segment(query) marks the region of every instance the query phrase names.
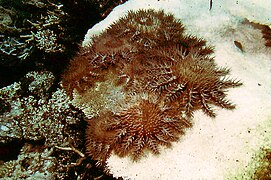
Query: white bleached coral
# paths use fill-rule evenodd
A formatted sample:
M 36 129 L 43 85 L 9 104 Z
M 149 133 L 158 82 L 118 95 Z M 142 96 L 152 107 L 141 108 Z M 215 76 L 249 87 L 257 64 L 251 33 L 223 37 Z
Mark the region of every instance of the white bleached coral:
M 244 87 L 234 90 L 229 90 L 229 98 L 236 102 L 238 108 L 233 112 L 219 111 L 214 121 L 211 121 L 208 117 L 204 117 L 201 113 L 195 113 L 194 119 L 196 124 L 191 131 L 187 133 L 183 140 L 173 145 L 171 150 L 162 151 L 161 155 L 158 157 L 149 156 L 138 162 L 134 163 L 127 158 L 120 158 L 117 156 L 112 156 L 107 160 L 108 171 L 116 177 L 121 177 L 125 179 L 217 179 L 239 176 L 241 171 L 245 171 L 246 166 L 256 150 L 263 145 L 270 143 L 270 131 L 267 126 L 271 112 L 270 113 L 271 105 L 270 86 L 271 76 L 269 67 L 271 66 L 270 58 L 270 54 L 264 47 L 261 50 L 249 47 L 256 45 L 248 37 L 254 37 L 256 42 L 264 42 L 260 35 L 260 31 L 244 31 L 238 40 L 243 44 L 244 48 L 250 51 L 243 53 L 237 50 L 234 46 L 235 36 L 242 31 L 242 23 L 247 16 L 247 13 L 233 13 L 234 7 L 241 8 L 246 10 L 251 9 L 248 19 L 255 15 L 253 20 L 262 23 L 270 23 L 270 9 L 261 5 L 269 2 L 264 0 L 258 1 L 248 0 L 239 4 L 235 1 L 231 0 L 226 2 L 221 2 L 213 1 L 213 8 L 209 12 L 209 3 L 204 1 L 199 1 L 193 0 L 188 2 L 184 1 L 171 0 L 165 1 L 152 1 L 144 2 L 136 0 L 131 0 L 124 4 L 114 9 L 112 13 L 106 19 L 89 30 L 82 45 L 87 45 L 91 40 L 92 34 L 98 34 L 102 30 L 129 10 L 136 10 L 139 8 L 146 8 L 163 9 L 167 12 L 173 13 L 176 17 L 181 19 L 186 28 L 187 32 L 199 35 L 208 41 L 215 45 L 215 53 L 218 65 L 226 65 L 232 69 L 232 73 L 244 82 Z M 231 171 L 231 175 L 227 174 Z M 256 15 L 261 14 L 261 17 Z

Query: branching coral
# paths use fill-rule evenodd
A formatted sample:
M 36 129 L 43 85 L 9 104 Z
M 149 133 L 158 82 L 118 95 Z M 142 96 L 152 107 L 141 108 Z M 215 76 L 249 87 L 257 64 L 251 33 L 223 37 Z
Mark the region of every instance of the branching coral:
M 50 2 L 48 2 L 48 5 L 44 6 L 49 9 L 50 8 L 54 9 L 52 11 L 48 10 L 46 15 L 41 15 L 40 20 L 35 23 L 34 23 L 29 20 L 26 21 L 32 25 L 31 32 L 31 34 L 27 35 L 23 35 L 19 36 L 22 38 L 26 38 L 26 40 L 25 40 L 28 44 L 34 42 L 34 46 L 35 46 L 39 49 L 47 53 L 64 52 L 64 45 L 59 43 L 59 40 L 63 34 L 64 29 L 60 26 L 61 22 L 62 19 L 67 15 L 62 9 L 63 5 L 62 4 L 58 5 Z
M 192 126 L 191 118 L 194 111 L 201 109 L 209 116 L 214 117 L 213 105 L 232 110 L 235 106 L 226 99 L 226 89 L 242 85 L 239 81 L 228 79 L 229 69 L 218 67 L 212 56 L 213 48 L 207 45 L 205 40 L 189 35 L 184 35 L 184 26 L 170 14 L 166 14 L 162 11 L 146 10 L 140 10 L 136 12 L 129 11 L 128 15 L 113 23 L 109 28 L 99 35 L 94 37 L 89 47 L 82 48 L 81 52 L 72 60 L 68 69 L 63 75 L 62 84 L 70 95 L 74 94 L 74 104 L 85 112 L 91 111 L 86 132 L 87 150 L 90 156 L 101 163 L 106 161 L 110 154 L 114 153 L 122 157 L 128 155 L 134 160 L 138 160 L 147 150 L 158 155 L 160 146 L 168 147 L 182 135 L 186 129 Z M 96 113 L 90 109 L 95 109 Z
M 43 2 L 39 0 L 34 1 L 24 1 L 16 2 L 20 7 L 13 7 L 10 5 L 12 9 L 17 9 L 14 12 L 8 9 L 6 9 L 0 6 L 0 16 L 3 16 L 4 18 L 0 18 L 2 21 L 0 27 L 0 52 L 1 56 L 0 58 L 1 62 L 0 63 L 6 65 L 11 65 L 18 64 L 18 62 L 23 61 L 27 59 L 38 49 L 42 52 L 50 54 L 55 53 L 62 53 L 65 49 L 63 42 L 64 42 L 64 28 L 62 27 L 64 23 L 63 18 L 67 18 L 67 14 L 63 10 L 63 4 L 54 4 L 49 1 Z M 29 19 L 24 19 L 29 13 Z M 19 8 L 22 8 L 24 12 L 19 12 L 22 10 Z M 10 4 L 16 3 L 11 1 Z M 33 9 L 30 12 L 29 9 Z
M 30 55 L 32 47 L 27 47 L 27 44 L 19 41 L 17 38 L 9 37 L 0 37 L 1 38 L 0 47 L 0 53 L 3 57 L 7 56 L 15 56 L 21 60 L 24 60 Z M 3 58 L 1 64 L 4 60 L 5 62 L 4 58 Z M 10 64 L 12 64 L 11 62 Z

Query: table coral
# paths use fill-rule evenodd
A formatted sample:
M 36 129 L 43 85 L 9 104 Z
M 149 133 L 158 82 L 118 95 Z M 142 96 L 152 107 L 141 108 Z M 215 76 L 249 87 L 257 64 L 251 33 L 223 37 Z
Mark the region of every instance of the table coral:
M 74 105 L 82 109 L 85 113 L 89 114 L 88 127 L 86 131 L 86 147 L 89 154 L 92 158 L 102 163 L 113 153 L 122 156 L 130 155 L 134 161 L 140 159 L 145 152 L 149 151 L 155 154 L 159 154 L 159 146 L 170 146 L 172 142 L 177 141 L 187 128 L 191 128 L 193 112 L 202 109 L 208 116 L 215 117 L 213 106 L 218 106 L 222 108 L 231 109 L 235 107 L 226 97 L 226 92 L 228 88 L 236 87 L 242 84 L 237 80 L 228 79 L 229 69 L 217 66 L 212 55 L 213 49 L 205 40 L 189 35 L 185 35 L 182 23 L 170 14 L 166 14 L 162 11 L 146 10 L 140 10 L 136 12 L 131 11 L 114 23 L 99 35 L 94 37 L 89 47 L 84 47 L 71 62 L 69 67 L 63 75 L 62 85 L 73 99 Z

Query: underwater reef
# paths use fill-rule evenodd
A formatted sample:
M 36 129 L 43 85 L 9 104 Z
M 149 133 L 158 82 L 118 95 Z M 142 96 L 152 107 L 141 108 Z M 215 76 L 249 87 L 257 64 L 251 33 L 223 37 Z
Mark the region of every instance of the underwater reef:
M 121 157 L 129 156 L 135 161 L 139 160 L 148 152 L 159 154 L 161 146 L 170 147 L 173 142 L 179 140 L 188 128 L 193 128 L 193 113 L 198 110 L 202 110 L 206 115 L 212 117 L 216 116 L 214 106 L 227 109 L 234 109 L 235 105 L 226 98 L 228 89 L 242 85 L 240 81 L 229 78 L 230 69 L 216 65 L 213 55 L 213 47 L 207 45 L 206 40 L 185 34 L 185 29 L 181 22 L 174 18 L 172 14 L 167 14 L 162 11 L 150 10 L 129 11 L 127 15 L 121 18 L 112 24 L 101 34 L 93 37 L 90 45 L 82 48 L 72 60 L 68 68 L 62 76 L 62 85 L 72 99 L 74 105 L 83 111 L 88 118 L 88 126 L 86 130 L 86 150 L 88 155 L 102 165 L 113 152 Z
M 85 0 L 81 1 L 45 0 L 1 0 L 0 5 L 0 163 L 0 179 L 115 179 L 111 176 L 127 178 L 126 173 L 115 173 L 125 165 L 126 158 L 122 158 L 120 167 L 114 156 L 106 161 L 113 153 L 119 157 L 128 157 L 146 171 L 140 172 L 131 168 L 137 176 L 150 170 L 143 163 L 152 153 L 163 161 L 164 151 L 171 147 L 177 141 L 182 140 L 187 130 L 196 127 L 198 122 L 197 111 L 201 111 L 221 125 L 219 109 L 235 109 L 235 103 L 239 104 L 235 114 L 243 108 L 237 99 L 233 102 L 227 99 L 227 90 L 241 85 L 240 81 L 230 78 L 230 69 L 218 66 L 216 61 L 225 61 L 245 84 L 244 89 L 249 90 L 249 81 L 239 75 L 235 68 L 245 68 L 247 63 L 260 65 L 264 59 L 255 58 L 256 64 L 249 62 L 248 56 L 254 59 L 255 48 L 265 50 L 259 43 L 271 48 L 271 25 L 245 18 L 240 23 L 245 25 L 232 26 L 230 33 L 225 30 L 223 36 L 235 35 L 234 41 L 226 38 L 224 42 L 229 40 L 237 50 L 235 59 L 230 55 L 229 46 L 225 42 L 225 59 L 220 59 L 219 47 L 214 48 L 205 40 L 187 32 L 181 21 L 162 11 L 147 10 L 131 11 L 125 16 L 116 21 L 100 34 L 93 37 L 88 47 L 79 47 L 80 51 L 74 56 L 87 30 L 107 16 L 114 7 L 127 0 Z M 270 146 L 261 149 L 248 165 L 248 172 L 241 172 L 240 177 L 254 179 L 270 179 Z M 191 25 L 193 21 L 193 13 L 185 17 L 192 8 L 198 8 L 200 3 L 195 6 L 189 5 L 189 9 L 177 12 L 178 16 L 184 18 L 183 22 Z M 205 25 L 195 25 L 202 29 L 196 32 L 217 43 L 213 35 L 221 33 L 216 26 L 216 33 L 204 32 Z M 242 36 L 250 36 L 250 28 L 260 30 L 264 41 L 254 38 L 247 40 Z M 110 17 L 117 16 L 133 3 L 124 8 L 116 8 Z M 167 1 L 160 1 L 162 8 L 176 13 L 176 8 L 167 8 Z M 221 18 L 216 12 L 217 5 L 210 12 L 209 18 Z M 259 89 L 266 88 L 266 82 L 259 79 L 256 84 Z M 154 166 L 156 174 L 166 174 L 167 170 Z M 247 94 L 246 100 L 259 98 L 257 94 Z M 232 120 L 240 122 L 237 117 L 230 117 L 228 124 L 231 124 Z M 157 7 L 148 2 L 147 8 Z M 107 23 L 102 22 L 96 27 L 102 27 Z M 252 103 L 248 106 L 251 109 L 256 106 Z M 120 168 L 115 170 L 111 163 Z M 210 29 L 215 28 L 204 22 Z M 222 27 L 231 28 L 227 23 Z M 95 27 L 88 32 L 95 32 Z M 182 157 L 180 162 L 187 162 Z M 227 22 L 222 17 L 222 23 Z M 206 17 L 203 10 L 201 14 Z M 68 69 L 64 72 L 69 62 Z M 253 42 L 253 46 L 247 42 Z M 163 153 L 159 158 L 159 152 Z M 94 165 L 106 165 L 99 167 Z M 180 150 L 186 149 L 182 146 Z
M 71 108 L 71 103 L 64 90 L 58 88 L 53 93 L 51 88 L 55 80 L 53 73 L 46 71 L 39 72 L 33 71 L 26 74 L 22 80 L 0 89 L 0 104 L 1 102 L 0 116 L 1 122 L 0 127 L 1 131 L 0 138 L 0 155 L 1 159 L 0 164 L 0 178 L 8 178 L 13 177 L 20 178 L 49 179 L 65 177 L 65 164 L 71 160 L 72 154 L 66 154 L 65 160 L 58 155 L 56 147 L 68 146 L 74 140 L 79 143 L 72 146 L 78 146 L 80 142 L 78 133 L 74 129 L 75 124 L 80 124 L 81 115 L 75 109 Z
M 189 128 L 194 128 L 193 116 L 196 111 L 203 111 L 207 116 L 215 118 L 217 108 L 234 109 L 236 105 L 227 99 L 227 90 L 241 85 L 240 81 L 230 78 L 230 69 L 215 64 L 214 49 L 204 39 L 187 34 L 181 21 L 162 11 L 146 10 L 132 11 L 112 24 L 99 35 L 94 36 L 88 47 L 80 47 L 80 51 L 70 62 L 67 70 L 62 74 L 70 57 L 77 51 L 77 46 L 88 28 L 106 16 L 114 7 L 124 0 L 112 1 L 103 0 L 65 1 L 59 0 L 45 1 L 41 0 L 11 1 L 3 0 L 0 4 L 0 16 L 2 17 L 0 27 L 1 34 L 0 39 L 1 56 L 0 61 L 0 178 L 7 179 L 17 178 L 22 179 L 114 179 L 106 175 L 107 169 L 98 168 L 94 165 L 106 165 L 106 161 L 112 153 L 122 157 L 128 156 L 133 161 L 141 161 L 148 153 L 158 155 L 164 147 L 170 148 L 173 142 L 180 140 Z M 245 174 L 253 179 L 270 178 L 270 149 L 263 149 L 263 154 L 254 158 L 256 162 L 251 164 L 252 170 Z M 271 33 L 270 26 L 244 21 L 248 24 L 261 31 L 267 47 L 270 47 Z M 247 50 L 247 45 L 240 40 L 240 46 Z M 62 87 L 58 86 L 61 79 Z
M 0 4 L 0 122 L 0 179 L 70 179 L 70 177 L 80 179 L 92 179 L 98 177 L 105 177 L 104 173 L 95 167 L 93 161 L 85 157 L 84 153 L 84 130 L 86 125 L 83 113 L 72 105 L 64 89 L 59 86 L 59 78 L 69 59 L 77 51 L 77 47 L 89 28 L 102 19 L 116 6 L 125 1 L 110 1 L 110 5 L 99 10 L 100 2 L 88 1 L 79 1 L 45 0 L 26 0 L 22 1 L 12 0 L 2 0 Z

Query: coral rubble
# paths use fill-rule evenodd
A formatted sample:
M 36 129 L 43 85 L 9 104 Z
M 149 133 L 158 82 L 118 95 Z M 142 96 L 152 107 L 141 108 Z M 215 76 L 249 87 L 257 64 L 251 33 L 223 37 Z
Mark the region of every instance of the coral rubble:
M 228 78 L 229 69 L 217 66 L 212 56 L 213 48 L 207 45 L 206 41 L 190 35 L 185 35 L 182 23 L 174 18 L 172 14 L 166 14 L 162 11 L 151 10 L 140 10 L 136 12 L 131 11 L 124 17 L 115 22 L 99 35 L 94 37 L 91 44 L 87 47 L 83 47 L 76 57 L 72 60 L 68 69 L 63 75 L 62 85 L 73 99 L 73 104 L 83 110 L 89 118 L 86 133 L 86 147 L 89 155 L 100 163 L 104 163 L 110 154 L 114 153 L 120 156 L 130 155 L 133 160 L 137 160 L 148 151 L 158 155 L 160 145 L 169 147 L 173 141 L 177 141 L 187 128 L 191 128 L 193 112 L 202 109 L 208 116 L 215 117 L 213 106 L 229 109 L 236 107 L 226 99 L 226 92 L 228 88 L 239 86 L 243 83 Z

